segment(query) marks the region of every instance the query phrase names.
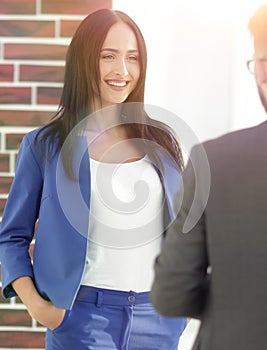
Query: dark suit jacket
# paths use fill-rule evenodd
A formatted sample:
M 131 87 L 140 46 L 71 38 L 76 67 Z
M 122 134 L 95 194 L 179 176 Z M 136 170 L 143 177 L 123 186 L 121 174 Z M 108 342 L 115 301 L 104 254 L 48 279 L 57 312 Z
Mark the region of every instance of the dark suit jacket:
M 174 223 L 167 232 L 161 253 L 156 262 L 156 275 L 151 294 L 152 301 L 159 312 L 167 316 L 183 316 L 200 317 L 201 326 L 193 349 L 202 350 L 258 350 L 266 348 L 267 336 L 267 121 L 258 126 L 228 134 L 193 148 L 188 165 L 183 176 L 184 192 L 182 200 L 182 207 Z M 208 200 L 205 204 L 205 192 L 207 188 L 207 171 L 200 160 L 203 145 L 209 161 L 211 179 Z M 195 217 L 204 211 L 197 223 L 186 233 L 184 227 L 186 218 L 194 224 Z M 192 202 L 199 212 L 195 216 L 196 210 L 189 213 Z M 196 190 L 196 181 L 199 185 Z

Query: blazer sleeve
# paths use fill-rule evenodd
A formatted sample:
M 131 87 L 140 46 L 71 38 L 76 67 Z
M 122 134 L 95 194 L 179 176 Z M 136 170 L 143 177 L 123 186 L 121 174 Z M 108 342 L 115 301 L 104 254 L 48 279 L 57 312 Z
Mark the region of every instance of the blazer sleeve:
M 181 316 L 185 316 L 199 318 L 204 305 L 207 288 L 207 274 L 208 260 L 205 237 L 205 215 L 202 200 L 202 180 L 207 181 L 203 176 L 196 149 L 192 149 L 189 161 L 182 177 L 183 183 L 183 187 L 177 196 L 181 196 L 177 199 L 181 204 L 181 208 L 174 222 L 167 231 L 162 247 L 162 250 L 155 263 L 155 277 L 152 288 L 151 295 L 151 300 L 158 312 L 163 315 L 172 317 Z
M 2 295 L 7 298 L 17 295 L 11 286 L 11 282 L 20 277 L 25 276 L 29 276 L 33 278 L 33 272 L 31 259 L 29 253 L 29 247 L 34 235 L 34 229 L 38 217 L 40 201 L 42 190 L 43 178 L 41 168 L 37 161 L 37 158 L 26 134 L 23 139 L 20 147 L 17 162 L 15 176 L 11 186 L 8 198 L 3 215 L 0 231 L 0 258 L 2 270 Z

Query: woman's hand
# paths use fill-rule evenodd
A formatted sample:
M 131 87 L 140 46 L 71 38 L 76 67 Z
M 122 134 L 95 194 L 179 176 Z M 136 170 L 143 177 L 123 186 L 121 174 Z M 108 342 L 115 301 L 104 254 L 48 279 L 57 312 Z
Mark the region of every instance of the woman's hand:
M 30 315 L 37 321 L 44 326 L 52 330 L 56 329 L 60 325 L 63 320 L 66 310 L 62 309 L 56 307 L 50 302 L 41 297 L 36 288 L 31 278 L 27 276 L 25 276 L 17 279 L 12 282 L 12 286 L 17 293 L 20 298 L 27 308 Z
M 46 299 L 41 298 L 38 302 L 34 302 L 29 304 L 28 307 L 28 311 L 31 316 L 37 321 L 44 326 L 52 330 L 56 329 L 62 322 L 63 321 L 66 310 L 58 308 L 56 308 L 51 302 L 44 300 Z

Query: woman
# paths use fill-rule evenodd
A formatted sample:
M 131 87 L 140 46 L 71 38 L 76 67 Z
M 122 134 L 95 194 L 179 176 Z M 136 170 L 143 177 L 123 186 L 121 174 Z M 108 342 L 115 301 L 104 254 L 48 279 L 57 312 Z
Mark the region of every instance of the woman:
M 48 328 L 46 338 L 46 350 L 121 349 L 177 349 L 179 338 L 185 326 L 185 318 L 167 319 L 156 313 L 149 300 L 149 292 L 153 277 L 153 262 L 159 252 L 164 230 L 175 215 L 171 196 L 179 189 L 179 175 L 182 168 L 181 150 L 171 130 L 165 125 L 148 117 L 143 108 L 146 67 L 146 52 L 145 43 L 138 27 L 127 15 L 118 11 L 100 10 L 86 17 L 76 32 L 67 52 L 65 79 L 59 111 L 53 120 L 48 125 L 25 136 L 20 148 L 15 176 L 3 216 L 0 238 L 0 249 L 3 278 L 3 296 L 8 297 L 19 295 L 32 317 Z M 38 220 L 33 264 L 27 252 Z

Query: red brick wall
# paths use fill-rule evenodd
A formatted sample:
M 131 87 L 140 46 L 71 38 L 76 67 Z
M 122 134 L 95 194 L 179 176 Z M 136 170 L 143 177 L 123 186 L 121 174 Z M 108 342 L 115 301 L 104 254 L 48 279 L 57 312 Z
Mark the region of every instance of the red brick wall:
M 0 218 L 2 213 L 14 174 L 17 152 L 22 136 L 31 129 L 44 124 L 52 117 L 57 109 L 61 92 L 64 73 L 64 61 L 66 52 L 70 39 L 81 20 L 89 13 L 100 8 L 111 8 L 113 0 L 0 0 Z M 44 328 L 31 319 L 24 307 L 16 297 L 10 301 L 0 298 L 0 348 L 44 348 Z

